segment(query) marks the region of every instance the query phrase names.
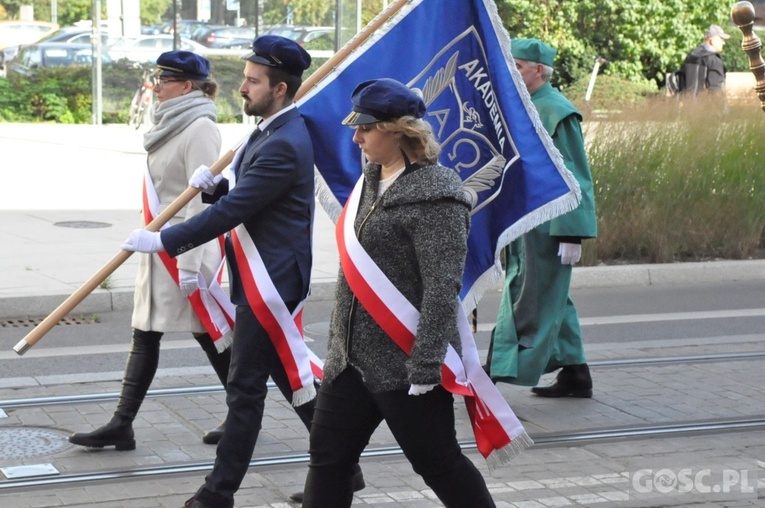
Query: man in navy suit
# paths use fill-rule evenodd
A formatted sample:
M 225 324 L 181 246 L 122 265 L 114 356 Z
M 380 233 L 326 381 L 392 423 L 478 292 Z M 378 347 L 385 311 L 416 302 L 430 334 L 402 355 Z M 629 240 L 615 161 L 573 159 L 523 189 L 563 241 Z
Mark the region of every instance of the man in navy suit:
M 237 309 L 227 396 L 228 412 L 214 467 L 203 485 L 184 506 L 196 507 L 232 508 L 234 495 L 247 471 L 261 426 L 269 375 L 273 380 L 309 430 L 315 404 L 315 387 L 312 375 L 302 387 L 291 382 L 290 373 L 295 369 L 276 338 L 282 330 L 273 330 L 273 320 L 262 314 L 264 307 L 254 300 L 269 298 L 267 287 L 252 288 L 261 282 L 257 266 L 265 270 L 272 284 L 278 305 L 286 307 L 288 317 L 307 297 L 312 263 L 311 237 L 314 206 L 313 147 L 304 122 L 292 101 L 302 82 L 302 72 L 310 66 L 309 54 L 293 40 L 267 34 L 254 40 L 252 52 L 245 55 L 244 80 L 239 90 L 244 100 L 246 114 L 263 118 L 245 147 L 232 162 L 233 182 L 211 174 L 209 168 L 200 167 L 191 178 L 190 185 L 202 189 L 213 206 L 186 222 L 164 229 L 159 233 L 136 229 L 121 248 L 127 250 L 145 252 L 167 251 L 169 255 L 175 256 L 227 233 L 226 249 L 231 281 L 231 298 Z M 252 255 L 252 244 L 258 253 Z

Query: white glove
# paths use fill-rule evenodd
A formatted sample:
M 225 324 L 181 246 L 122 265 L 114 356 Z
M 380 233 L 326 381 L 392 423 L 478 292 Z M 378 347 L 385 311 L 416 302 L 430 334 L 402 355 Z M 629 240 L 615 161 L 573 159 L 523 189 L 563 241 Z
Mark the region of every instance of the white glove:
M 190 296 L 199 289 L 198 272 L 194 272 L 186 270 L 179 269 L 179 285 L 181 293 L 186 297 Z
M 563 243 L 559 243 L 559 247 L 558 254 L 561 258 L 561 264 L 565 265 L 569 264 L 573 266 L 580 260 L 581 256 L 582 248 L 581 244 Z
M 142 229 L 135 229 L 121 246 L 122 250 L 149 253 L 154 253 L 164 250 L 164 249 L 159 232 L 153 232 Z
M 412 384 L 408 392 L 409 395 L 413 395 L 415 396 L 427 393 L 428 392 L 435 388 L 436 384 L 422 385 Z
M 216 187 L 223 177 L 222 174 L 220 174 L 213 176 L 208 166 L 201 165 L 194 172 L 189 180 L 189 184 L 191 187 L 198 188 L 205 192 L 209 193 L 213 192 Z

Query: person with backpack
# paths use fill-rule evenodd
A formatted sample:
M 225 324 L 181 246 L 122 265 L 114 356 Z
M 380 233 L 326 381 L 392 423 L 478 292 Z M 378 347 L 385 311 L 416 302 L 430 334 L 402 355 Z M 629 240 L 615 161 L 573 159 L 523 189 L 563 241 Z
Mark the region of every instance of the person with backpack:
M 691 50 L 685 60 L 681 70 L 684 77 L 680 92 L 696 95 L 704 91 L 717 92 L 724 92 L 726 70 L 721 53 L 725 44 L 725 40 L 731 38 L 717 25 L 712 25 L 705 31 L 703 42 Z

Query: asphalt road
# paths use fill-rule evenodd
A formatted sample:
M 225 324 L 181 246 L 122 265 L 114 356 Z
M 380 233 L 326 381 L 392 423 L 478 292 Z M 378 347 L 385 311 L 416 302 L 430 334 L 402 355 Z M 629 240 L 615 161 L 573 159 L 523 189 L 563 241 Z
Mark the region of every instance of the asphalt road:
M 620 346 L 633 349 L 641 342 L 657 344 L 686 340 L 734 337 L 762 333 L 765 327 L 765 280 L 747 282 L 577 289 L 572 293 L 579 311 L 587 348 L 607 347 L 618 350 Z M 130 343 L 130 312 L 121 311 L 82 316 L 85 320 L 96 319 L 90 324 L 58 325 L 21 358 L 11 349 L 31 328 L 0 327 L 0 379 L 33 377 L 42 382 L 48 376 L 96 376 L 106 379 L 121 377 Z M 209 368 L 204 354 L 190 335 L 183 333 L 169 333 L 164 336 L 160 369 L 188 368 Z M 310 347 L 321 357 L 325 356 L 326 336 L 332 302 L 328 299 L 309 300 L 304 315 L 305 334 L 312 340 Z M 476 338 L 478 349 L 484 359 L 500 298 L 499 290 L 486 293 L 478 306 L 478 331 Z

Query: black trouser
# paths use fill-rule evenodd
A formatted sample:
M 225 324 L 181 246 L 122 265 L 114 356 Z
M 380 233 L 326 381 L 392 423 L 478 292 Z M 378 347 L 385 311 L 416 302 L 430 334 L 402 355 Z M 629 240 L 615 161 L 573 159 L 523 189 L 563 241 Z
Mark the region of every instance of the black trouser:
M 234 504 L 233 498 L 247 471 L 262 424 L 269 375 L 288 401 L 292 402 L 292 391 L 285 371 L 272 342 L 248 306 L 237 306 L 235 330 L 227 390 L 228 413 L 222 438 L 218 445 L 214 468 L 195 496 L 199 501 L 217 508 L 231 508 Z M 310 430 L 316 399 L 294 408 L 306 428 Z M 290 312 L 296 307 L 295 303 L 286 303 Z
M 456 438 L 453 395 L 440 386 L 423 395 L 411 396 L 404 390 L 371 393 L 366 388 L 359 373 L 354 369 L 349 367 L 330 383 L 324 382 L 319 391 L 310 438 L 311 461 L 305 489 L 303 508 L 341 508 L 351 506 L 353 496 L 352 483 L 353 468 L 376 428 L 384 419 L 416 472 L 435 493 L 446 507 L 463 508 L 479 508 L 495 506 L 484 480 L 480 473 L 471 461 L 463 455 Z

